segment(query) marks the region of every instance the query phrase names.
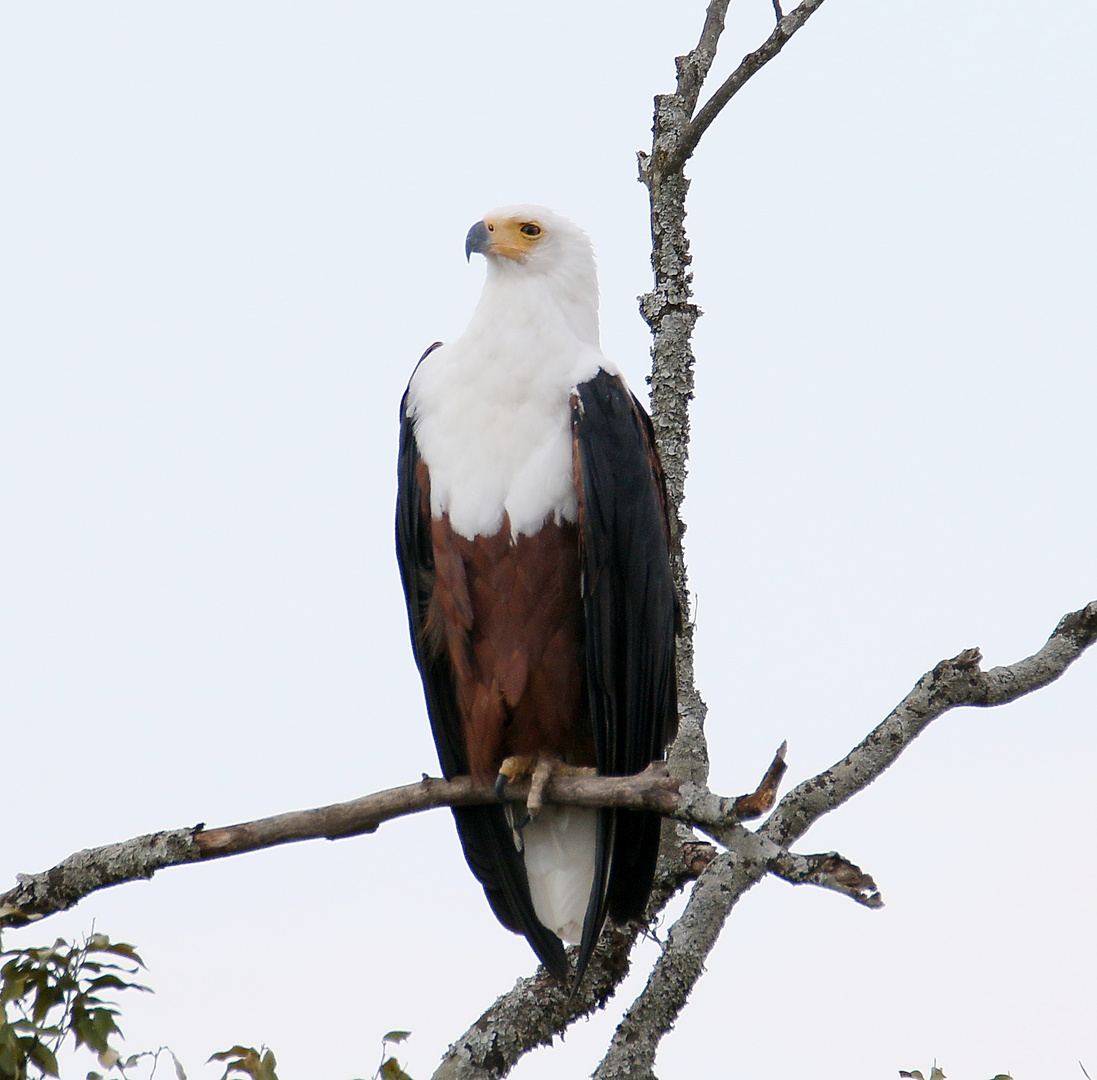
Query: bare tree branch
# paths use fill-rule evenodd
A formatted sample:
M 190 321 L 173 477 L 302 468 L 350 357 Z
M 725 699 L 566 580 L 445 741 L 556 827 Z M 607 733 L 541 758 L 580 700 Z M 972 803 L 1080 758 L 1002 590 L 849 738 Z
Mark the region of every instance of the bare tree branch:
M 650 1079 L 658 1044 L 677 1018 L 733 905 L 769 870 L 790 881 L 822 884 L 853 896 L 868 906 L 881 906 L 872 879 L 837 855 L 833 864 L 824 856 L 807 857 L 809 864 L 798 867 L 787 862 L 805 857 L 787 855 L 787 847 L 800 838 L 821 815 L 838 806 L 885 771 L 935 717 L 959 705 L 988 706 L 1008 703 L 1057 679 L 1097 638 L 1097 605 L 1097 600 L 1061 619 L 1045 646 L 1027 659 L 983 673 L 978 667 L 979 649 L 971 649 L 940 663 L 918 681 L 914 688 L 881 724 L 839 763 L 789 792 L 756 834 L 736 825 L 756 845 L 753 849 L 745 839 L 717 857 L 700 876 L 682 916 L 671 929 L 666 946 L 642 992 L 625 1015 L 595 1076 L 596 1080 Z
M 1062 618 L 1042 650 L 1014 664 L 984 672 L 979 669 L 979 649 L 971 649 L 941 663 L 923 676 L 889 716 L 843 759 L 822 774 L 788 792 L 758 833 L 785 847 L 799 839 L 817 818 L 838 806 L 878 777 L 933 720 L 950 709 L 963 705 L 986 707 L 1009 702 L 1053 682 L 1097 637 L 1097 600 Z
M 682 134 L 672 154 L 667 157 L 663 167 L 669 170 L 680 169 L 693 153 L 703 134 L 735 94 L 763 67 L 781 51 L 784 46 L 822 4 L 824 0 L 804 0 L 786 16 L 782 16 L 779 4 L 775 1 L 775 10 L 778 15 L 778 23 L 772 34 L 758 49 L 744 57 L 740 64 L 692 119 Z
M 20 925 L 66 910 L 94 891 L 133 880 L 151 878 L 156 871 L 169 866 L 214 859 L 310 839 L 337 839 L 374 832 L 386 820 L 438 807 L 490 804 L 498 799 L 493 788 L 464 777 L 448 781 L 424 776 L 420 782 L 371 794 L 348 802 L 294 812 L 209 830 L 202 825 L 150 834 L 122 842 L 77 852 L 46 872 L 19 876 L 17 886 L 0 897 L 0 927 Z M 759 792 L 737 798 L 718 797 L 706 789 L 669 776 L 663 763 L 657 763 L 633 777 L 553 777 L 544 791 L 545 802 L 565 805 L 646 810 L 699 826 L 734 845 L 742 804 L 753 805 Z M 758 790 L 769 793 L 784 766 L 782 748 Z M 527 800 L 529 782 L 509 785 L 504 796 L 515 803 Z
M 869 908 L 883 907 L 883 900 L 872 877 L 836 852 L 811 855 L 800 855 L 786 852 L 771 859 L 769 863 L 769 871 L 776 876 L 792 884 L 811 884 L 838 892 Z
M 475 784 L 468 776 L 449 781 L 424 777 L 417 783 L 386 790 L 340 804 L 281 814 L 259 820 L 207 830 L 203 825 L 155 833 L 73 854 L 47 872 L 18 876 L 18 885 L 0 896 L 0 927 L 20 925 L 66 910 L 94 891 L 129 881 L 147 879 L 164 867 L 223 857 L 309 839 L 335 839 L 373 832 L 383 821 L 437 807 L 485 804 L 497 801 L 492 786 Z M 706 792 L 693 804 L 679 806 L 678 781 L 668 776 L 661 763 L 634 777 L 553 778 L 546 790 L 546 801 L 581 806 L 612 806 L 699 817 L 718 829 L 721 823 L 715 815 L 734 811 L 734 800 L 717 800 Z M 525 801 L 529 784 L 513 784 L 505 794 L 511 801 Z
M 695 117 L 694 112 L 723 32 L 728 0 L 711 0 L 696 48 L 676 59 L 677 91 L 655 97 L 652 152 L 638 154 L 640 180 L 649 188 L 654 288 L 640 298 L 641 312 L 653 335 L 651 387 L 652 418 L 666 478 L 671 511 L 672 559 L 678 596 L 685 624 L 678 643 L 679 733 L 668 759 L 672 774 L 701 784 L 707 780 L 708 754 L 703 731 L 706 705 L 695 687 L 687 573 L 681 543 L 686 528 L 679 515 L 685 489 L 690 431 L 689 405 L 694 391 L 692 332 L 700 311 L 692 301 L 689 244 L 684 225 L 686 196 L 690 185 L 682 169 L 707 127 L 736 91 L 776 54 L 824 0 L 804 0 L 790 15 L 782 17 L 770 38 L 743 62 Z
M 676 58 L 677 82 L 677 94 L 681 100 L 681 106 L 687 117 L 693 114 L 701 89 L 707 77 L 717 51 L 719 40 L 724 30 L 725 16 L 731 0 L 711 0 L 706 12 L 705 22 L 697 45 L 690 53 Z
M 513 989 L 500 997 L 448 1050 L 431 1080 L 494 1080 L 505 1075 L 522 1055 L 539 1045 L 547 1044 L 576 1020 L 602 1007 L 628 972 L 631 949 L 645 926 L 683 885 L 696 878 L 716 856 L 716 849 L 704 843 L 687 843 L 675 849 L 673 861 L 662 859 L 643 925 L 636 923 L 623 927 L 606 927 L 582 983 L 572 996 L 540 968 L 534 976 L 519 980 Z

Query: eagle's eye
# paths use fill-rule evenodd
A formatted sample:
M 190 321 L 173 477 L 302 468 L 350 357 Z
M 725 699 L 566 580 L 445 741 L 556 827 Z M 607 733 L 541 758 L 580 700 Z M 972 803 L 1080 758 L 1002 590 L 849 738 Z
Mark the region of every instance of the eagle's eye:
M 537 224 L 531 223 L 526 223 L 520 226 L 520 232 L 525 235 L 532 238 L 540 235 L 542 230 Z

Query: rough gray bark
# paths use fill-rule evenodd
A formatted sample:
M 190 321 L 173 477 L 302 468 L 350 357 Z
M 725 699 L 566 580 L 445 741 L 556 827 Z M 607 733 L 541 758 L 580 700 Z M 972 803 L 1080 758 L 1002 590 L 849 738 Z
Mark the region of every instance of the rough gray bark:
M 787 854 L 787 847 L 800 838 L 820 816 L 837 807 L 881 775 L 934 719 L 956 706 L 992 706 L 1012 701 L 1053 681 L 1097 638 L 1097 605 L 1097 601 L 1062 618 L 1042 650 L 1012 665 L 981 672 L 979 649 L 969 649 L 925 674 L 897 707 L 840 762 L 790 791 L 755 833 L 735 825 L 738 842 L 715 858 L 700 876 L 684 913 L 671 929 L 666 946 L 644 989 L 619 1025 L 608 1052 L 594 1074 L 595 1080 L 643 1080 L 654 1077 L 653 1066 L 658 1043 L 677 1018 L 732 907 L 740 897 L 769 871 L 793 881 L 799 871 L 809 881 L 819 872 L 833 880 L 826 885 L 843 892 L 842 879 L 852 879 L 858 891 L 874 888 L 870 878 L 857 882 L 858 869 L 844 860 L 828 868 L 824 857 L 806 857 L 806 864 L 793 869 L 788 863 L 803 858 Z M 795 870 L 791 876 L 779 872 L 779 866 Z
M 194 841 L 195 828 L 184 828 L 145 835 L 124 842 L 77 852 L 44 873 L 17 875 L 18 885 L 0 896 L 0 927 L 18 926 L 70 908 L 92 892 L 129 881 L 151 878 L 160 868 L 200 860 L 202 856 Z
M 674 572 L 685 627 L 678 643 L 679 735 L 668 757 L 672 774 L 703 784 L 707 778 L 708 754 L 703 732 L 706 706 L 695 686 L 693 664 L 693 629 L 690 617 L 687 573 L 681 543 L 686 528 L 679 515 L 684 496 L 690 432 L 689 407 L 694 388 L 692 332 L 701 310 L 692 302 L 689 241 L 684 225 L 689 181 L 683 169 L 705 131 L 738 90 L 774 57 L 824 1 L 805 0 L 786 16 L 779 16 L 777 26 L 764 44 L 747 56 L 699 110 L 698 101 L 715 57 L 730 0 L 711 0 L 697 46 L 688 54 L 676 58 L 677 84 L 675 92 L 655 97 L 652 151 L 638 153 L 639 176 L 649 193 L 654 281 L 652 291 L 640 297 L 640 310 L 653 335 L 651 387 L 652 420 L 666 476 L 671 515 Z
M 528 1051 L 549 1042 L 579 1018 L 602 1007 L 628 972 L 630 951 L 644 927 L 639 923 L 623 927 L 607 927 L 600 940 L 597 955 L 580 987 L 571 995 L 540 968 L 534 976 L 520 979 L 510 991 L 500 997 L 449 1049 L 432 1080 L 487 1080 L 505 1075 L 519 1058 Z M 695 879 L 717 854 L 713 846 L 694 842 L 676 847 L 673 862 L 662 862 L 645 917 L 645 926 L 683 885 Z

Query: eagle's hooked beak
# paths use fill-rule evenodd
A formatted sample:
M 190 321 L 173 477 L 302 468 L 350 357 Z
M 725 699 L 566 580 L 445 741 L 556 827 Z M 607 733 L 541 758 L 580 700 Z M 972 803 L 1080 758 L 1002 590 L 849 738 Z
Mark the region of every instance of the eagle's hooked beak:
M 481 219 L 471 227 L 467 233 L 465 247 L 466 257 L 469 261 L 473 252 L 487 255 L 492 249 L 492 238 L 485 222 Z

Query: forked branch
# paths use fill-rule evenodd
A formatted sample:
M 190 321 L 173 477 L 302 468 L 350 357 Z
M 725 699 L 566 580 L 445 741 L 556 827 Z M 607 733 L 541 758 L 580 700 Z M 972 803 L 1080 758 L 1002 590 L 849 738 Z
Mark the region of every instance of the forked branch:
M 787 847 L 799 839 L 816 820 L 880 776 L 934 719 L 956 706 L 991 706 L 1010 702 L 1057 679 L 1097 637 L 1097 605 L 1097 600 L 1061 619 L 1043 649 L 1016 664 L 981 672 L 978 649 L 968 650 L 928 671 L 889 716 L 839 763 L 789 792 L 766 822 L 751 837 L 757 845 L 755 853 L 743 852 L 743 844 L 716 857 L 699 877 L 683 914 L 670 930 L 667 943 L 643 991 L 625 1015 L 594 1080 L 619 1080 L 652 1077 L 655 1053 L 663 1035 L 670 1029 L 698 978 L 727 917 L 737 900 L 769 871 L 788 880 L 821 883 L 817 874 L 839 891 L 867 892 L 878 901 L 873 880 L 840 857 L 812 856 L 793 866 L 802 857 L 787 855 Z
M 790 39 L 822 4 L 825 0 L 804 0 L 787 15 L 783 15 L 778 0 L 773 0 L 778 23 L 768 39 L 756 50 L 746 55 L 739 65 L 691 120 L 681 137 L 673 154 L 667 160 L 663 168 L 672 169 L 681 168 L 693 153 L 703 134 L 731 99 L 756 73 L 779 53 Z

